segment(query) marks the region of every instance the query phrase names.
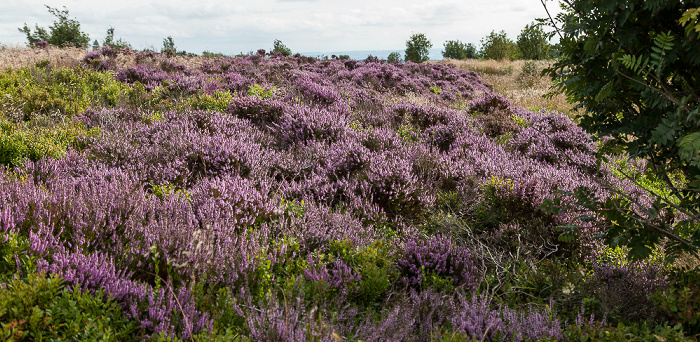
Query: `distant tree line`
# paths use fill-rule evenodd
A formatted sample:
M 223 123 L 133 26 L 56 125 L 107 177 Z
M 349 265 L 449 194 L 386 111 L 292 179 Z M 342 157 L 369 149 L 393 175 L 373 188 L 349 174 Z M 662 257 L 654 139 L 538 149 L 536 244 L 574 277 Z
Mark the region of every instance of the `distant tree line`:
M 504 30 L 499 32 L 493 31 L 481 39 L 481 47 L 479 51 L 473 43 L 465 43 L 458 40 L 449 40 L 444 43 L 443 58 L 449 58 L 462 60 L 467 59 L 492 59 L 496 60 L 507 59 L 513 60 L 518 59 L 539 60 L 556 58 L 557 48 L 549 42 L 549 34 L 544 31 L 539 23 L 530 23 L 524 28 L 515 41 L 509 38 Z M 429 39 L 422 33 L 418 33 L 411 36 L 406 43 L 405 60 L 420 63 L 429 59 L 428 52 L 432 45 Z M 388 60 L 395 61 L 398 55 L 390 55 Z
M 476 58 L 485 59 L 529 59 L 536 60 L 552 58 L 556 56 L 556 47 L 550 44 L 548 34 L 544 32 L 540 24 L 533 23 L 528 25 L 523 29 L 515 42 L 508 37 L 504 30 L 499 32 L 493 31 L 481 39 L 481 49 L 477 50 L 476 46 L 471 43 L 464 43 L 458 40 L 448 40 L 444 44 L 443 58 L 464 59 Z M 81 31 L 79 22 L 75 19 L 70 19 L 68 11 L 65 7 L 61 10 L 47 6 L 48 11 L 57 18 L 48 29 L 36 25 L 32 30 L 26 23 L 18 30 L 25 34 L 29 45 L 36 46 L 43 46 L 47 44 L 58 46 L 71 46 L 88 48 L 90 40 L 88 34 Z M 406 47 L 403 58 L 400 52 L 393 52 L 388 56 L 387 61 L 393 63 L 408 61 L 419 63 L 429 60 L 429 51 L 433 44 L 422 32 L 412 35 L 406 43 Z M 109 27 L 101 46 L 109 46 L 117 49 L 132 48 L 131 44 L 120 38 L 114 38 L 114 27 Z M 193 55 L 184 51 L 178 51 L 172 36 L 164 38 L 161 53 L 172 55 Z M 285 45 L 279 40 L 275 38 L 270 54 L 292 55 L 292 50 Z M 92 49 L 100 49 L 100 43 L 95 39 L 92 44 Z M 216 56 L 223 55 L 206 51 L 204 56 Z

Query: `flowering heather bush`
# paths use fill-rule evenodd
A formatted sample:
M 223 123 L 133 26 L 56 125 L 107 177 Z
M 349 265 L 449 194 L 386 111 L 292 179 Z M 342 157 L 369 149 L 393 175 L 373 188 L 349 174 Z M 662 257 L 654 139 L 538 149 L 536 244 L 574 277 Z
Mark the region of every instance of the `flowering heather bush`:
M 396 262 L 402 273 L 401 281 L 407 286 L 419 288 L 424 287 L 430 282 L 441 282 L 443 277 L 449 280 L 447 286 L 453 287 L 472 289 L 477 285 L 476 273 L 469 253 L 465 248 L 453 245 L 449 238 L 442 236 L 437 236 L 428 240 L 409 240 L 405 246 L 404 256 Z
M 590 137 L 565 116 L 516 108 L 473 73 L 443 64 L 387 63 L 374 58 L 361 61 L 270 55 L 263 51 L 240 58 L 201 59 L 104 48 L 84 56 L 81 74 L 90 80 L 80 98 L 53 96 L 30 103 L 37 106 L 2 111 L 10 119 L 34 127 L 51 126 L 34 114 L 47 108 L 70 109 L 64 124 L 86 133 L 67 139 L 60 153 L 42 152 L 32 159 L 16 153 L 0 171 L 0 236 L 3 261 L 20 279 L 29 270 L 59 275 L 72 288 L 114 300 L 140 332 L 133 339 L 157 338 L 159 334 L 177 339 L 239 337 L 261 340 L 344 339 L 422 341 L 437 339 L 535 340 L 563 338 L 556 312 L 514 309 L 513 303 L 495 303 L 475 291 L 502 291 L 515 275 L 508 264 L 535 242 L 555 247 L 558 253 L 525 253 L 535 266 L 542 257 L 582 262 L 582 256 L 596 255 L 601 243 L 594 237 L 607 222 L 592 222 L 569 246 L 558 240 L 557 225 L 568 223 L 577 215 L 548 213 L 538 207 L 557 193 L 587 186 L 607 199 L 601 178 L 643 201 L 631 184 L 617 180 L 610 168 L 596 163 L 597 148 Z M 597 265 L 591 269 L 590 293 L 610 304 L 627 293 L 619 289 L 625 287 L 645 294 L 631 298 L 630 309 L 649 304 L 643 296 L 662 285 L 657 273 Z M 0 88 L 14 96 L 7 106 L 16 106 L 22 98 L 14 80 L 24 77 L 38 82 L 42 75 L 73 80 L 78 71 L 25 69 L 0 74 Z M 10 155 L 10 146 L 0 139 L 0 152 Z

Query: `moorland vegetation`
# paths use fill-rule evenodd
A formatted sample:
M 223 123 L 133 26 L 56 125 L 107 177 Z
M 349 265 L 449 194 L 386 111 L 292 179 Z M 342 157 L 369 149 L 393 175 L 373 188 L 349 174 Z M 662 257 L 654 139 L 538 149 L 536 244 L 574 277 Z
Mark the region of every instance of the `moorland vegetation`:
M 3 49 L 12 56 L 0 73 L 0 336 L 7 340 L 188 340 L 515 341 L 590 340 L 691 341 L 700 332 L 697 194 L 697 55 L 698 1 L 672 2 L 598 2 L 570 1 L 568 11 L 552 20 L 561 32 L 561 59 L 548 63 L 523 61 L 518 64 L 448 60 L 441 63 L 388 62 L 383 60 L 319 59 L 295 55 L 278 40 L 274 49 L 236 57 L 179 55 L 170 36 L 162 53 L 106 45 L 88 53 L 40 44 L 21 52 Z M 546 69 L 581 111 L 564 113 L 506 97 L 484 79 L 511 79 L 525 89 L 548 83 L 540 71 Z M 602 49 L 584 39 L 608 31 L 611 23 L 632 25 L 638 34 L 631 40 L 621 28 Z M 623 54 L 614 44 L 626 43 Z

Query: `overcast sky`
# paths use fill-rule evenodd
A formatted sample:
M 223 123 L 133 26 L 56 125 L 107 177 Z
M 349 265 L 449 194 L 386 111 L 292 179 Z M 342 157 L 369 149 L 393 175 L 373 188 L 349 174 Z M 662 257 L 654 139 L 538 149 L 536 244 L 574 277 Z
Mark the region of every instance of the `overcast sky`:
M 505 30 L 510 38 L 515 40 L 523 27 L 546 14 L 540 0 L 282 0 L 214 0 L 204 1 L 180 0 L 114 0 L 109 2 L 96 0 L 0 0 L 0 42 L 7 45 L 24 44 L 27 38 L 17 30 L 26 23 L 33 29 L 35 24 L 48 28 L 55 19 L 44 6 L 67 8 L 71 16 L 80 22 L 82 30 L 89 34 L 91 43 L 95 39 L 101 42 L 110 26 L 115 27 L 115 38 L 123 38 L 136 49 L 152 48 L 160 51 L 164 37 L 172 36 L 178 49 L 196 53 L 207 51 L 231 54 L 271 48 L 274 39 L 279 39 L 295 52 L 319 52 L 365 50 L 404 50 L 406 40 L 414 33 L 424 33 L 432 42 L 434 48 L 442 48 L 445 40 L 458 40 L 479 45 L 479 40 L 493 30 Z M 558 5 L 552 1 L 547 1 L 550 11 L 558 9 Z

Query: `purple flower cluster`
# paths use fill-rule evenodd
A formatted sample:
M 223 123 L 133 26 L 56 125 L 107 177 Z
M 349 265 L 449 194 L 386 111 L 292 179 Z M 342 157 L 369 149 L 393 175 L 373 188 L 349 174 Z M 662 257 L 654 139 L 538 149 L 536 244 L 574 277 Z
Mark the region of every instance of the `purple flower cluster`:
M 437 236 L 426 240 L 410 240 L 406 243 L 403 257 L 398 260 L 397 264 L 402 273 L 401 281 L 406 285 L 411 287 L 420 288 L 425 279 L 430 274 L 450 279 L 454 287 L 464 287 L 471 290 L 476 286 L 478 281 L 475 277 L 476 270 L 471 259 L 470 253 L 466 248 L 454 245 L 450 239 L 445 236 Z
M 526 312 L 519 312 L 504 306 L 494 309 L 490 299 L 484 296 L 466 296 L 460 292 L 450 297 L 433 291 L 411 291 L 408 296 L 394 306 L 384 319 L 378 322 L 366 322 L 361 328 L 363 339 L 389 341 L 425 341 L 435 337 L 435 332 L 442 330 L 446 337 L 458 334 L 466 340 L 495 341 L 560 340 L 562 336 L 559 320 L 539 310 L 530 310 Z M 445 327 L 452 327 L 446 331 Z

